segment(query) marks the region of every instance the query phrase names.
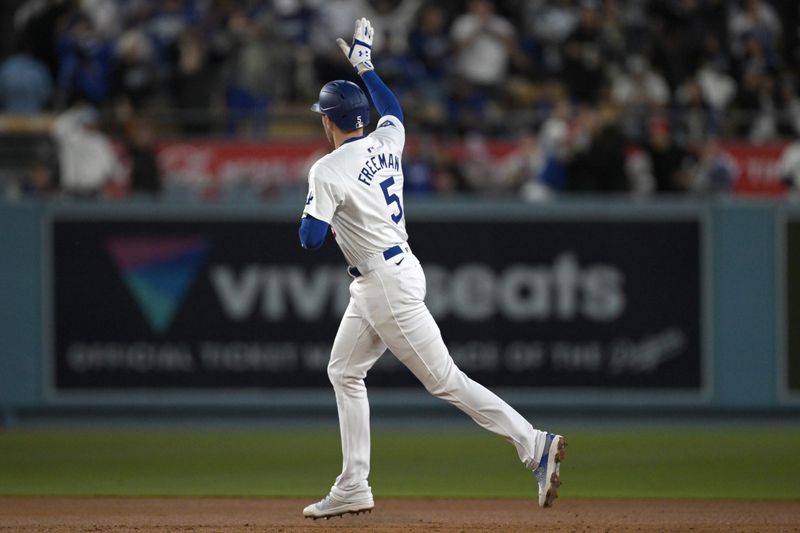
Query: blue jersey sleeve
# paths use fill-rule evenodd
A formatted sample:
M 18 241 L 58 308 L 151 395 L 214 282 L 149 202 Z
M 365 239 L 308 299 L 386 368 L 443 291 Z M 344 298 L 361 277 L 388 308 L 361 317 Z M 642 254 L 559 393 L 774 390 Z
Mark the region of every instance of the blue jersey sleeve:
M 377 74 L 374 70 L 368 70 L 361 76 L 368 90 L 374 105 L 381 116 L 390 115 L 396 117 L 402 122 L 404 118 L 400 104 L 396 97 Z
M 299 230 L 299 236 L 302 247 L 309 249 L 317 249 L 321 247 L 326 237 L 329 226 L 326 222 L 317 219 L 307 214 L 302 220 Z

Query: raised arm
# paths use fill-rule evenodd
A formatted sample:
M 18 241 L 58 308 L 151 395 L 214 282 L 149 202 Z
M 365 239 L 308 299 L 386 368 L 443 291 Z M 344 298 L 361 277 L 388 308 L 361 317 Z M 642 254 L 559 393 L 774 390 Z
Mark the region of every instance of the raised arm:
M 355 22 L 355 30 L 352 44 L 348 44 L 341 38 L 337 39 L 337 44 L 361 77 L 365 84 L 375 107 L 381 116 L 388 115 L 396 116 L 402 123 L 404 117 L 398 99 L 375 72 L 371 59 L 371 50 L 374 32 L 370 22 L 364 17 Z
M 404 118 L 400 103 L 392 91 L 387 87 L 383 81 L 374 70 L 369 70 L 362 74 L 361 76 L 368 90 L 373 103 L 376 109 L 381 116 L 390 115 L 397 117 L 402 123 Z
M 337 39 L 337 43 L 363 80 L 372 99 L 374 105 L 381 116 L 390 115 L 402 122 L 404 117 L 398 99 L 375 72 L 371 60 L 371 49 L 374 32 L 369 21 L 365 17 L 356 21 L 353 41 L 350 46 L 343 39 Z M 306 249 L 318 249 L 323 245 L 330 225 L 326 220 L 331 220 L 337 196 L 324 179 L 318 184 L 316 175 L 310 174 L 309 181 L 310 186 L 306 206 L 298 233 L 301 244 Z

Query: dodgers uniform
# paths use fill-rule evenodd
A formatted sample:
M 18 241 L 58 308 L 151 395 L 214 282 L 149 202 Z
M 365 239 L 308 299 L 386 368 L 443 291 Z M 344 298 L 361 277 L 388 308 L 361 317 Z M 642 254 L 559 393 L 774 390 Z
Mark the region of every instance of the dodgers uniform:
M 370 467 L 370 439 L 369 408 L 364 377 L 387 348 L 417 377 L 430 393 L 455 405 L 483 427 L 503 437 L 513 444 L 522 463 L 545 476 L 545 499 L 540 493 L 540 505 L 548 506 L 557 495 L 559 462 L 563 457 L 564 437 L 535 429 L 515 410 L 493 393 L 464 374 L 450 356 L 439 329 L 425 304 L 426 282 L 423 269 L 408 240 L 404 215 L 402 155 L 405 142 L 405 130 L 399 105 L 371 68 L 352 60 L 353 51 L 364 53 L 356 43 L 371 44 L 372 31 L 367 20 L 362 19 L 356 23 L 356 35 L 348 56 L 361 74 L 379 111 L 385 111 L 373 132 L 365 136 L 353 135 L 313 165 L 308 176 L 309 185 L 304 217 L 330 228 L 349 266 L 351 297 L 333 344 L 328 372 L 336 397 L 340 425 L 343 460 L 342 470 L 326 498 L 304 509 L 306 517 L 320 518 L 371 510 L 374 504 L 368 478 Z M 313 109 L 321 113 L 327 110 L 321 93 L 320 101 Z M 355 126 L 364 123 L 365 117 L 351 113 Z M 341 82 L 331 82 L 346 91 L 355 90 Z

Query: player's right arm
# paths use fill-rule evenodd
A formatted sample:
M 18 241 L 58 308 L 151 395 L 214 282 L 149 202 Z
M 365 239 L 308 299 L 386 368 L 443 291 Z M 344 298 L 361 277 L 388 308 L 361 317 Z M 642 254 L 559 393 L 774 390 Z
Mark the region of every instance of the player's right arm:
M 310 215 L 305 214 L 302 218 L 300 227 L 298 232 L 302 248 L 315 250 L 321 247 L 325 240 L 329 226 L 329 224 L 317 219 Z
M 377 74 L 371 61 L 371 53 L 374 31 L 369 21 L 364 17 L 355 22 L 355 30 L 352 44 L 348 45 L 343 39 L 337 39 L 337 43 L 343 52 L 361 77 L 368 90 L 373 103 L 380 116 L 392 115 L 402 122 L 404 117 L 398 99 Z

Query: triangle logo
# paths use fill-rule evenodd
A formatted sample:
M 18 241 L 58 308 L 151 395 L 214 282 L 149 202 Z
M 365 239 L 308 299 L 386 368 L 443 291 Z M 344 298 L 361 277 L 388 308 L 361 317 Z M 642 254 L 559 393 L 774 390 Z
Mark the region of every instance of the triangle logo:
M 106 244 L 107 250 L 121 274 L 129 291 L 134 298 L 153 331 L 158 334 L 163 334 L 169 329 L 185 296 L 210 249 L 210 243 L 203 238 L 193 237 L 118 237 L 109 239 Z

